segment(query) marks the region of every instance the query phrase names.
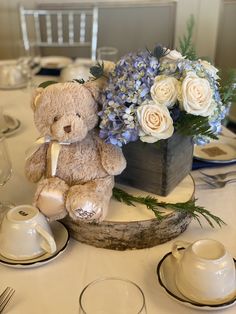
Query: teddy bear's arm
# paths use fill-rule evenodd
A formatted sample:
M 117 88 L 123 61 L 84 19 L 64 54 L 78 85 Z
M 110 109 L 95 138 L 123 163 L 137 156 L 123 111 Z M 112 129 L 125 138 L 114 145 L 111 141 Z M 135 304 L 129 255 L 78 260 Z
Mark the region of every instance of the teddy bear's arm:
M 42 144 L 37 151 L 33 153 L 33 155 L 26 160 L 25 169 L 25 174 L 29 181 L 34 182 L 38 182 L 45 172 L 46 168 L 46 157 L 48 145 L 46 144 Z
M 125 169 L 126 165 L 126 161 L 123 154 L 121 149 L 111 144 L 108 144 L 103 141 L 99 138 L 96 139 L 97 142 L 101 158 L 102 165 L 109 175 L 117 175 L 119 174 Z

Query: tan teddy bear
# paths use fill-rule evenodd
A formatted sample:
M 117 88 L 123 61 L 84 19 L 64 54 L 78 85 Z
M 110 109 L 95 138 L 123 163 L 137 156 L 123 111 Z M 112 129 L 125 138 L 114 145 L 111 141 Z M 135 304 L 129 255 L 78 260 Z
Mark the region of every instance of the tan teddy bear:
M 38 185 L 34 199 L 34 204 L 51 220 L 60 219 L 69 214 L 74 220 L 95 221 L 102 221 L 106 217 L 114 183 L 114 175 L 120 174 L 126 166 L 126 162 L 121 150 L 113 145 L 105 143 L 99 138 L 95 129 L 98 122 L 97 107 L 97 100 L 99 96 L 96 80 L 82 84 L 75 82 L 53 84 L 44 88 L 38 88 L 33 98 L 34 122 L 42 137 L 37 142 L 41 145 L 37 145 L 26 161 L 25 172 L 30 181 L 37 182 L 42 178 Z

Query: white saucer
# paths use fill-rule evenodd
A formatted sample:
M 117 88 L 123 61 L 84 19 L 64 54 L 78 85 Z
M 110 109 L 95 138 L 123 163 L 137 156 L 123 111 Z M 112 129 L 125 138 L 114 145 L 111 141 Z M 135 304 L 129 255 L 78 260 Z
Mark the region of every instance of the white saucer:
M 61 69 L 65 67 L 73 62 L 72 59 L 68 58 L 69 57 L 55 56 L 50 56 L 46 57 L 42 57 L 41 60 L 41 67 L 47 69 Z
M 69 234 L 67 229 L 61 222 L 55 221 L 50 224 L 55 240 L 57 248 L 56 252 L 52 254 L 47 253 L 43 255 L 33 259 L 21 261 L 22 260 L 12 260 L 7 258 L 0 255 L 0 264 L 11 267 L 16 268 L 31 268 L 40 266 L 45 264 L 53 260 L 57 257 L 64 251 L 68 243 L 69 239 Z
M 4 115 L 4 120 L 5 120 L 8 127 L 8 128 L 2 131 L 2 134 L 7 137 L 8 136 L 9 136 L 15 133 L 19 129 L 21 124 L 19 120 L 11 116 L 7 115 L 4 114 L 3 117 Z
M 227 308 L 233 306 L 236 302 L 236 291 L 234 297 L 230 300 L 224 302 L 212 304 L 207 304 L 197 303 L 187 298 L 179 292 L 176 286 L 174 278 L 175 278 L 175 271 L 177 264 L 176 259 L 173 257 L 171 251 L 164 256 L 158 264 L 157 269 L 157 274 L 160 285 L 168 295 L 170 297 L 176 301 L 188 307 L 200 310 L 214 311 Z M 236 264 L 236 260 L 234 259 L 235 264 Z

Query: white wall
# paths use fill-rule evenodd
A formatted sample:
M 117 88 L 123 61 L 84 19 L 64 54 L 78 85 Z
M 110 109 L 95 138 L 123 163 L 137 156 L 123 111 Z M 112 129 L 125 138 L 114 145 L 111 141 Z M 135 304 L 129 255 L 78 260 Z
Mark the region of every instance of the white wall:
M 218 27 L 220 15 L 221 0 L 179 0 L 177 8 L 176 28 L 175 39 L 177 44 L 179 37 L 185 32 L 187 19 L 192 13 L 195 19 L 194 42 L 198 56 L 208 56 L 214 62 L 217 42 Z

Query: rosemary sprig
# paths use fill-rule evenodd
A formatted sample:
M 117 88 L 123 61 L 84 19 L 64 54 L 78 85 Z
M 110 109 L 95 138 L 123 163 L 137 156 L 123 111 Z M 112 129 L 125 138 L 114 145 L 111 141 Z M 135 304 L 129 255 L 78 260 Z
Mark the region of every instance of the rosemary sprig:
M 220 91 L 221 99 L 224 105 L 229 106 L 227 105 L 231 105 L 231 103 L 236 101 L 236 72 L 234 69 L 232 70 L 227 71 L 226 75 L 227 75 L 226 79 L 222 82 L 219 90 Z M 221 73 L 221 76 L 223 76 L 223 73 Z
M 192 14 L 187 22 L 187 34 L 182 37 L 184 38 L 180 38 L 179 41 L 180 50 L 183 56 L 184 56 L 188 59 L 192 60 L 196 60 L 197 58 L 196 51 L 192 42 L 193 32 L 195 21 L 194 22 L 194 17 Z
M 204 208 L 195 204 L 196 199 L 190 200 L 186 202 L 180 203 L 170 203 L 160 202 L 155 198 L 149 195 L 145 197 L 139 196 L 134 196 L 130 194 L 119 188 L 113 187 L 113 197 L 120 202 L 124 202 L 126 204 L 130 206 L 137 206 L 133 203 L 137 203 L 145 205 L 149 209 L 153 211 L 157 219 L 161 220 L 164 218 L 163 213 L 163 209 L 170 209 L 184 213 L 189 214 L 193 218 L 197 220 L 202 228 L 201 220 L 200 222 L 200 217 L 204 218 L 212 228 L 215 228 L 214 223 L 221 227 L 225 222 L 219 217 L 214 215 Z

